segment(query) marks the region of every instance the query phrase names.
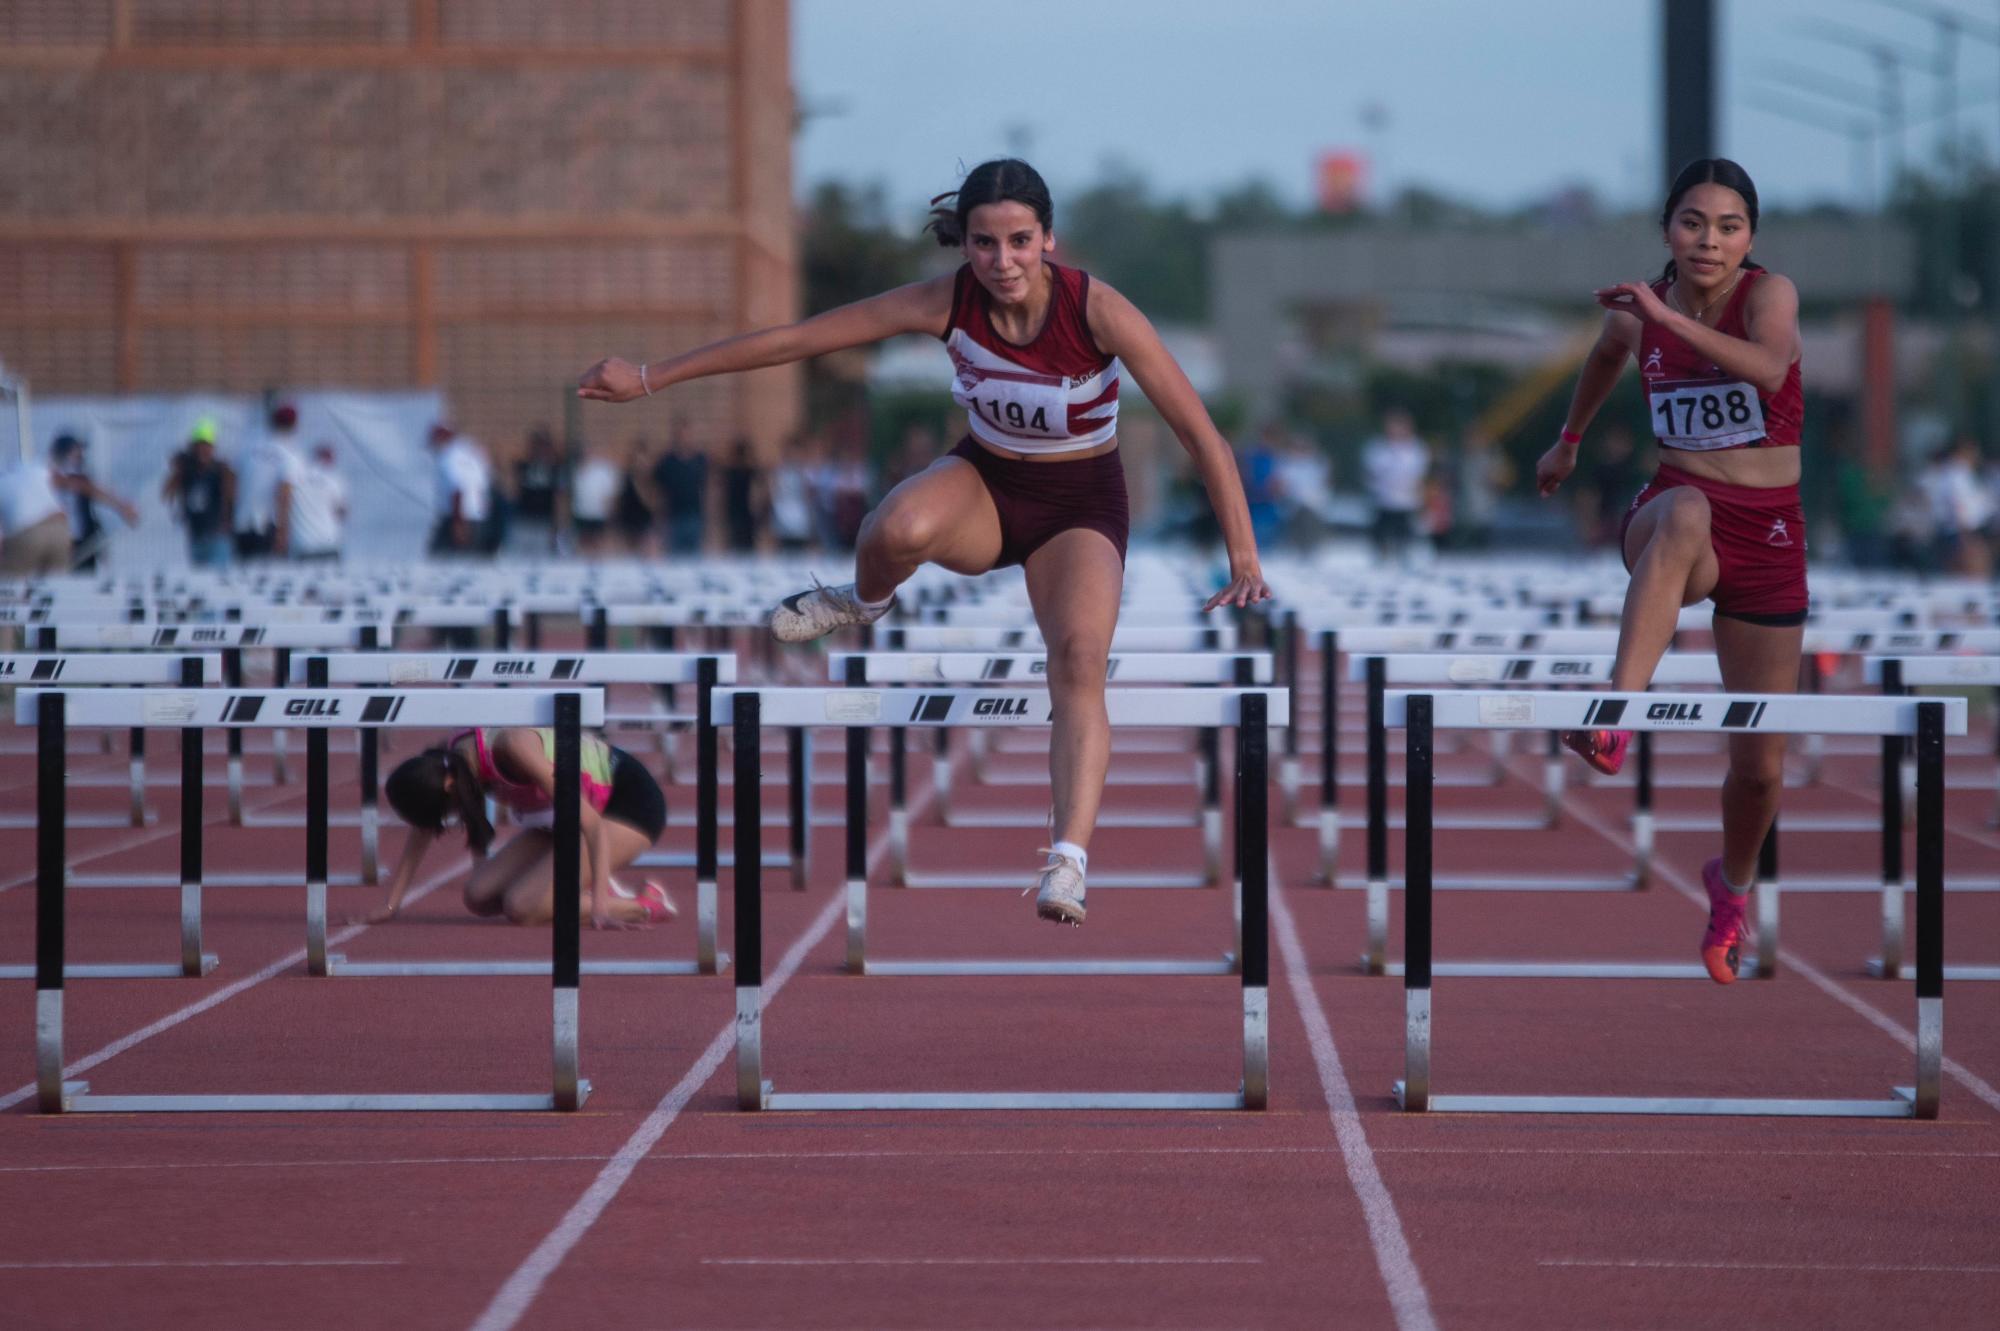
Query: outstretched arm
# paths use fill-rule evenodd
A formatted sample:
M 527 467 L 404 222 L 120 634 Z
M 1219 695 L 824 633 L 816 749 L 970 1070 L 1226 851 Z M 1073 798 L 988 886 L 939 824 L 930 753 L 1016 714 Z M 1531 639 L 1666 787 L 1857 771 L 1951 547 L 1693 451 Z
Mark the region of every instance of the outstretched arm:
M 1606 314 L 1600 334 L 1584 362 L 1565 421 L 1564 434 L 1538 461 L 1536 472 L 1538 492 L 1544 497 L 1552 495 L 1574 470 L 1581 437 L 1612 392 L 1625 365 L 1639 341 L 1640 323 L 1634 315 L 1613 309 Z
M 1192 458 L 1201 477 L 1221 528 L 1230 563 L 1231 583 L 1206 602 L 1204 611 L 1224 604 L 1241 607 L 1271 598 L 1263 577 L 1246 501 L 1231 448 L 1216 428 L 1193 387 L 1146 317 L 1125 297 L 1104 283 L 1093 279 L 1087 313 L 1090 331 L 1100 350 L 1119 358 Z
M 394 918 L 398 915 L 406 893 L 421 862 L 437 838 L 436 834 L 422 829 L 411 828 L 406 839 L 386 897 L 382 905 L 359 922 L 378 924 Z
M 1664 304 L 1645 283 L 1625 283 L 1595 293 L 1600 304 L 1614 310 L 1629 310 L 1646 321 L 1663 325 L 1724 371 L 1745 380 L 1767 394 L 1779 392 L 1794 361 L 1799 359 L 1801 348 L 1797 324 L 1798 294 L 1790 279 L 1767 273 L 1748 294 L 1745 305 L 1746 339 L 1723 333 Z
M 578 396 L 590 400 L 623 403 L 689 380 L 792 363 L 845 348 L 866 345 L 905 333 L 941 334 L 948 319 L 955 277 L 949 275 L 901 287 L 791 324 L 738 335 L 657 362 L 633 363 L 613 356 L 594 365 L 580 378 Z

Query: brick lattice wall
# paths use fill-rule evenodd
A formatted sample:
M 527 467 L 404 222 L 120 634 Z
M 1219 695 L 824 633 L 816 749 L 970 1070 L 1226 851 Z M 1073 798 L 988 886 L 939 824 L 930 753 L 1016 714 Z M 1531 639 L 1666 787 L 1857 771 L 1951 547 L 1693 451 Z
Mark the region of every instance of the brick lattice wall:
M 441 387 L 468 428 L 503 452 L 534 422 L 562 423 L 566 381 L 601 353 L 666 355 L 697 340 L 796 316 L 797 259 L 791 213 L 788 0 L 15 0 L 0 4 L 0 357 L 45 392 Z M 770 372 L 739 384 L 702 385 L 673 395 L 672 415 L 712 441 L 746 431 L 768 448 L 798 420 L 797 374 Z M 593 408 L 581 420 L 608 442 L 666 427 L 664 409 L 618 417 Z

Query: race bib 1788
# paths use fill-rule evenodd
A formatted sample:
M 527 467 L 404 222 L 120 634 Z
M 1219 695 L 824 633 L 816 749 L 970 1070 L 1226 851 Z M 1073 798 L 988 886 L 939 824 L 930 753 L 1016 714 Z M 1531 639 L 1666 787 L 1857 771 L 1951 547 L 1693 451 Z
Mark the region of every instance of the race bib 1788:
M 1766 429 L 1760 398 L 1754 387 L 1741 381 L 1706 381 L 1683 383 L 1655 383 L 1649 386 L 1653 432 L 1663 446 L 1695 451 L 1718 449 L 1749 443 L 1765 437 Z

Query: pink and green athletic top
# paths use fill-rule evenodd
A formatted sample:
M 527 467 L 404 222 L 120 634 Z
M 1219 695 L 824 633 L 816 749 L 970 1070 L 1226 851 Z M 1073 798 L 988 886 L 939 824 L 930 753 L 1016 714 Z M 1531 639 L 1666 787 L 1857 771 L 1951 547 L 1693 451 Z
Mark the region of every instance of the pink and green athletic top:
M 453 739 L 453 746 L 468 734 L 474 739 L 478 778 L 495 800 L 509 811 L 517 825 L 534 825 L 547 822 L 552 815 L 552 799 L 536 785 L 511 781 L 500 772 L 488 742 L 486 727 L 467 731 Z M 603 738 L 586 733 L 580 741 L 582 798 L 594 809 L 602 811 L 612 796 L 612 748 Z M 553 766 L 555 751 L 555 732 L 553 728 L 534 728 L 546 757 Z

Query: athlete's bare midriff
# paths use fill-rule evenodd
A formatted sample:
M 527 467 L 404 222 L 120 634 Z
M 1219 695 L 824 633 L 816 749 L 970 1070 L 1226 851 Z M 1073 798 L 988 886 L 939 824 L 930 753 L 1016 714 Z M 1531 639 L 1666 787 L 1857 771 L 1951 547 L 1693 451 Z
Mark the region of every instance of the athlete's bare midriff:
M 1795 445 L 1746 447 L 1706 452 L 1667 447 L 1658 448 L 1659 463 L 1691 475 L 1725 484 L 1758 489 L 1783 487 L 1798 484 L 1802 473 L 1799 447 Z
M 1037 463 L 1058 463 L 1083 460 L 1101 456 L 1117 450 L 1118 442 L 1115 437 L 1091 448 L 1057 453 L 1021 453 L 995 446 L 975 436 L 969 436 L 981 448 L 1003 459 Z

